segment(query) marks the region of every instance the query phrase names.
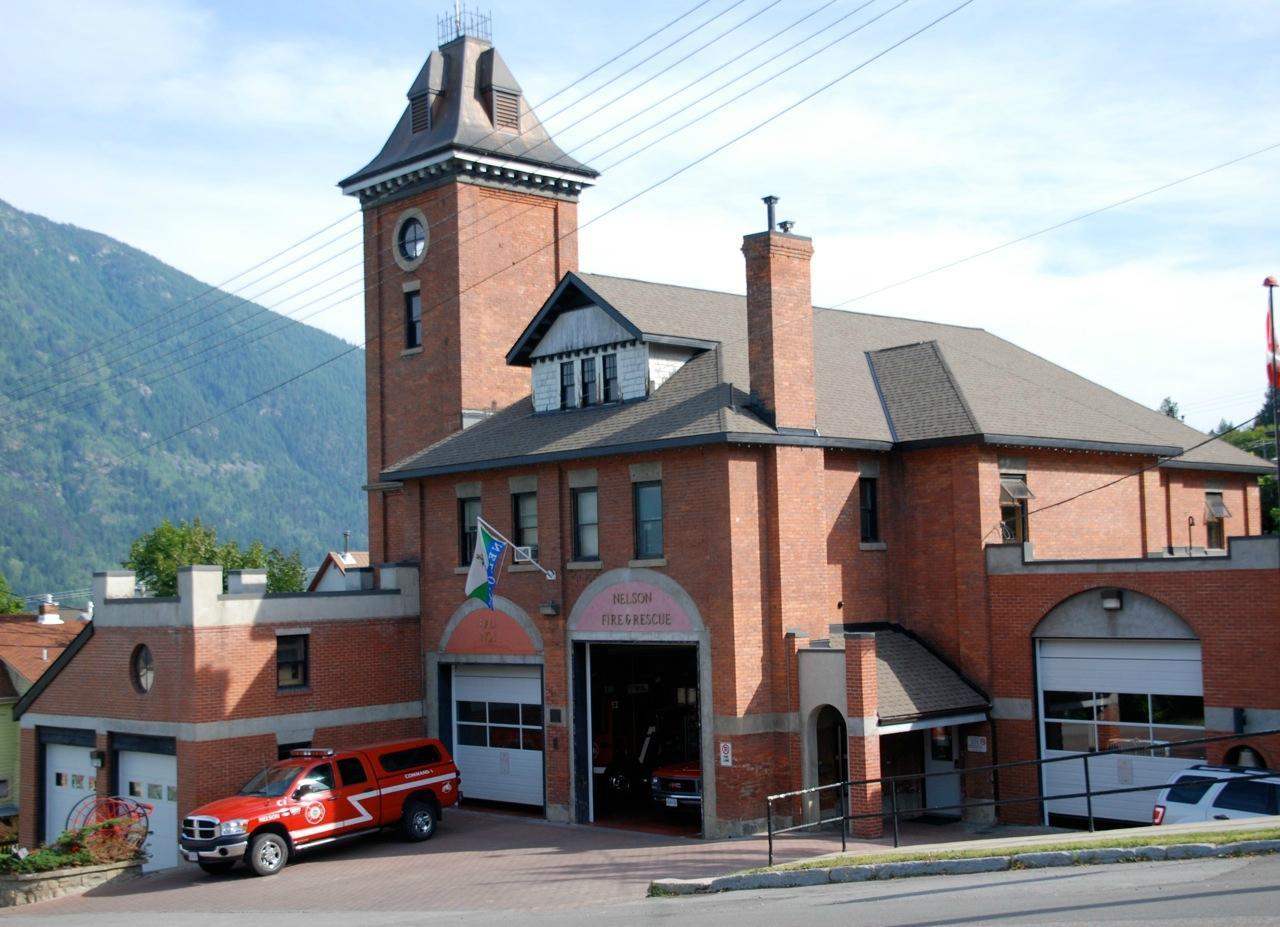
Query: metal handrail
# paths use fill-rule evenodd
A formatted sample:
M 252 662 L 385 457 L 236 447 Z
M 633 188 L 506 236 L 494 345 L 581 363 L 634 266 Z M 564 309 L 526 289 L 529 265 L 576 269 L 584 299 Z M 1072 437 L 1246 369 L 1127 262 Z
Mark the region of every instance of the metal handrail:
M 1085 798 L 1089 832 L 1094 832 L 1093 797 L 1165 789 L 1169 783 L 1098 790 L 1092 790 L 1089 772 L 1089 760 L 1101 756 L 1146 753 L 1157 750 L 1278 735 L 1280 728 L 1239 734 L 1222 735 L 1181 741 L 1172 741 L 1074 754 L 1066 756 L 1031 759 L 959 769 L 914 773 L 860 780 L 849 780 L 769 795 L 766 799 L 769 865 L 773 864 L 775 836 L 837 822 L 841 824 L 842 850 L 847 848 L 847 822 L 862 819 L 892 817 L 894 848 L 899 846 L 899 819 L 903 814 L 918 813 L 921 809 L 900 810 L 897 806 L 897 784 L 901 781 L 918 781 L 939 776 L 960 776 L 1030 766 L 1040 769 L 1049 764 L 1082 761 L 1085 777 L 1085 791 L 1058 795 L 1045 795 L 963 802 L 959 804 L 931 807 L 928 811 L 947 811 Z M 816 820 L 779 828 L 773 826 L 773 809 L 775 801 L 820 793 L 832 789 L 840 789 L 841 816 Z M 847 803 L 850 788 L 857 786 L 880 785 L 889 784 L 890 810 L 850 814 Z M 1254 774 L 1246 774 L 1240 778 L 1254 779 L 1277 775 L 1274 770 L 1267 770 Z

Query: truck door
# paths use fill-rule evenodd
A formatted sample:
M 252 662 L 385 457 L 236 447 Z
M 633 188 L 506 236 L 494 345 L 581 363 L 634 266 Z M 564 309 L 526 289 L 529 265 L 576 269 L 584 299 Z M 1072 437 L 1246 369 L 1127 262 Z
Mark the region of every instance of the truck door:
M 293 831 L 294 840 L 309 842 L 334 836 L 339 829 L 338 802 L 333 766 L 330 762 L 323 762 L 309 769 L 299 779 L 294 792 L 301 807 L 301 820 Z
M 337 763 L 339 780 L 337 791 L 336 809 L 342 832 L 353 832 L 376 826 L 380 823 L 380 801 L 377 784 L 362 758 L 358 756 L 338 758 Z

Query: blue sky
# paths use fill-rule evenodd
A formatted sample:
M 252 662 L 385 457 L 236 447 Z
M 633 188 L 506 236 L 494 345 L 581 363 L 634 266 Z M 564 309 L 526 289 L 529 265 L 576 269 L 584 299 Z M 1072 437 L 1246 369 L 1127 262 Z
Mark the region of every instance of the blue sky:
M 835 304 L 1278 141 L 1280 24 L 1270 3 L 979 0 L 745 140 L 582 231 L 582 269 L 741 292 L 741 235 L 763 227 L 761 195 L 781 195 L 780 215 L 815 240 L 814 302 Z M 217 283 L 355 209 L 333 186 L 376 153 L 405 104 L 404 94 L 436 38 L 436 19 L 452 5 L 415 1 L 277 3 L 108 0 L 46 4 L 0 0 L 6 27 L 0 37 L 0 196 L 16 206 L 117 236 L 204 280 Z M 984 327 L 1149 406 L 1172 394 L 1198 428 L 1253 414 L 1263 396 L 1263 276 L 1280 271 L 1275 222 L 1280 208 L 1279 149 L 982 259 L 848 304 L 848 308 Z M 698 95 L 741 73 L 744 89 L 875 14 L 883 19 L 669 140 L 609 170 L 582 201 L 584 223 L 951 9 L 960 0 L 879 0 L 794 52 L 782 50 L 866 2 L 839 0 L 753 54 L 745 51 L 827 0 L 712 0 L 654 42 L 538 110 L 561 145 L 600 168 L 640 143 L 596 160 L 595 153 L 627 132 L 582 144 L 618 122 L 637 126 L 636 112 L 705 72 L 717 72 L 644 120 L 685 108 L 675 127 L 734 91 L 695 105 Z M 495 43 L 535 105 L 698 1 L 656 0 L 647 4 L 499 3 L 491 3 Z M 310 321 L 353 341 L 362 332 L 360 300 L 335 294 Z M 705 28 L 560 116 L 553 113 L 675 36 L 709 19 Z M 295 288 L 357 262 L 353 218 L 333 232 L 353 231 L 317 257 L 332 260 Z M 577 126 L 567 124 L 651 74 L 651 83 Z M 290 313 L 306 300 L 285 287 L 262 300 Z M 756 13 L 760 13 L 702 52 L 690 51 Z M 337 279 L 358 291 L 358 268 Z

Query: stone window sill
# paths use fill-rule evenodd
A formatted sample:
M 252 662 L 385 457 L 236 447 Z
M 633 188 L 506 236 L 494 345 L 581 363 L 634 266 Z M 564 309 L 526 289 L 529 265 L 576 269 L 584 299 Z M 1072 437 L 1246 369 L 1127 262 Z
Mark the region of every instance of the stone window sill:
M 602 569 L 602 561 L 596 560 L 592 561 L 571 561 L 565 564 L 565 570 L 595 570 L 597 571 Z
M 531 572 L 541 572 L 537 567 L 530 563 L 514 563 L 506 568 L 508 572 L 514 573 Z
M 628 567 L 635 568 L 666 567 L 668 562 L 666 558 L 641 559 L 632 560 L 628 563 Z
M 310 686 L 277 687 L 277 695 L 282 696 L 287 696 L 305 694 L 310 694 L 312 690 Z
M 459 566 L 455 567 L 453 571 L 455 575 L 465 575 L 469 573 L 470 569 L 469 564 L 464 566 Z
M 863 551 L 882 551 L 887 549 L 887 546 L 885 542 L 860 542 L 859 549 Z
M 400 357 L 405 357 L 422 354 L 424 349 L 421 345 L 416 347 L 408 348 L 403 349 L 400 353 Z

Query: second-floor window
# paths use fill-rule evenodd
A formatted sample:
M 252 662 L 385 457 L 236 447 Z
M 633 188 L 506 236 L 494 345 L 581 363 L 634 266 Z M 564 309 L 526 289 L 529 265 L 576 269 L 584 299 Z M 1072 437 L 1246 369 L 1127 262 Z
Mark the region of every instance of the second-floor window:
M 1000 503 L 1002 538 L 1004 542 L 1023 543 L 1029 542 L 1028 500 L 1034 497 L 1027 485 L 1025 473 L 1000 473 Z
M 1225 536 L 1224 519 L 1231 516 L 1226 506 L 1221 492 L 1207 492 L 1205 498 L 1206 507 L 1205 516 L 1206 538 L 1206 548 L 1217 550 L 1225 549 Z
M 560 406 L 561 410 L 571 408 L 575 405 L 574 382 L 574 364 L 571 360 L 560 364 Z
M 307 687 L 309 680 L 308 651 L 309 634 L 277 635 L 277 684 L 279 689 L 285 689 Z
M 603 381 L 603 402 L 615 402 L 621 400 L 617 367 L 617 353 L 611 353 L 602 355 Z
M 635 528 L 635 559 L 654 559 L 663 557 L 662 485 L 660 481 L 638 482 L 633 484 L 633 504 Z
M 585 407 L 593 404 L 597 401 L 596 382 L 597 384 L 595 357 L 582 358 L 581 365 L 581 405 Z
M 879 542 L 877 478 L 863 476 L 859 478 L 860 534 L 860 541 L 866 543 Z
M 405 293 L 405 348 L 419 348 L 422 344 L 421 299 L 420 291 Z
M 536 559 L 538 555 L 537 492 L 523 492 L 512 494 L 513 522 L 513 539 L 516 546 L 530 548 L 530 556 Z
M 573 540 L 573 557 L 575 561 L 594 561 L 599 559 L 598 515 L 598 490 L 594 487 L 573 489 L 572 494 Z
M 467 497 L 458 499 L 459 544 L 459 565 L 464 566 L 469 565 L 474 554 L 477 538 L 477 522 L 480 512 L 480 497 Z

